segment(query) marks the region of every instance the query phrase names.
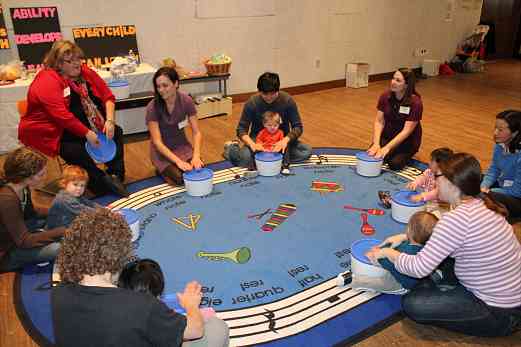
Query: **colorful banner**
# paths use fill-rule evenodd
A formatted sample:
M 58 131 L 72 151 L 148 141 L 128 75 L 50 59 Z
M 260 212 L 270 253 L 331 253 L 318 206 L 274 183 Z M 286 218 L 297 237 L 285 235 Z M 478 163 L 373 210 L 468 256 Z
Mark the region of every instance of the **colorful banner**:
M 8 38 L 7 29 L 5 23 L 3 12 L 2 4 L 0 2 L 0 49 L 9 49 L 10 47 L 9 41 Z
M 17 45 L 20 59 L 24 62 L 29 69 L 36 68 L 41 64 L 44 57 L 51 47 L 54 42 L 62 39 L 57 7 L 28 7 L 24 8 L 10 8 L 10 12 L 15 36 L 15 41 Z
M 76 43 L 84 52 L 87 64 L 94 66 L 99 66 L 110 63 L 114 58 L 121 56 L 128 56 L 130 51 L 139 58 L 139 53 L 137 45 L 136 33 L 136 29 L 134 25 L 118 25 L 114 26 L 93 27 L 79 28 L 72 29 L 74 39 Z

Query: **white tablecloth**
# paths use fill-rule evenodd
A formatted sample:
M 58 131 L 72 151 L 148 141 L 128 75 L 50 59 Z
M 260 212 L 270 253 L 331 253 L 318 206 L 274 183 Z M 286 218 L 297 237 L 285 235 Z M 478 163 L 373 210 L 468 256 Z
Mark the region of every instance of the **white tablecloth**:
M 26 98 L 28 88 L 32 80 L 18 80 L 13 84 L 5 86 L 0 86 L 0 153 L 5 153 L 19 146 L 18 139 L 17 129 L 19 121 L 19 115 L 17 109 L 17 102 Z M 153 90 L 152 79 L 156 70 L 151 66 L 147 64 L 141 64 L 135 72 L 125 75 L 125 78 L 129 81 L 130 93 L 144 92 Z M 98 71 L 99 75 L 107 82 L 111 77 L 109 71 Z

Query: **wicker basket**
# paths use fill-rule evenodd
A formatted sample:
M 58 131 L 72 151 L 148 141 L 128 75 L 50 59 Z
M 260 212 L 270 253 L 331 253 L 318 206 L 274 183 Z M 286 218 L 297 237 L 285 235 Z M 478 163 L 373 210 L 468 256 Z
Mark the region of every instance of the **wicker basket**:
M 231 65 L 231 61 L 230 63 L 221 64 L 217 64 L 205 63 L 206 70 L 208 75 L 225 75 L 229 73 Z

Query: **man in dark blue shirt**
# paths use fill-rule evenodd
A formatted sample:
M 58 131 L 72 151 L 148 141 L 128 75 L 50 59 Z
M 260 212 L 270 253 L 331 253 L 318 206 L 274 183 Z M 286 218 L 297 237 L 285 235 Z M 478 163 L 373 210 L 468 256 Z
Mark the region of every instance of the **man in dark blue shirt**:
M 308 159 L 311 155 L 311 147 L 297 140 L 303 134 L 303 127 L 297 105 L 291 96 L 287 93 L 280 90 L 280 82 L 278 74 L 270 72 L 266 72 L 259 77 L 257 87 L 259 93 L 251 97 L 245 104 L 236 130 L 237 136 L 244 144 L 241 149 L 237 141 L 225 143 L 225 150 L 223 154 L 225 158 L 231 161 L 234 165 L 244 167 L 251 167 L 253 160 L 253 154 L 258 151 L 263 151 L 262 145 L 256 143 L 255 139 L 258 133 L 263 129 L 262 116 L 267 111 L 278 113 L 281 118 L 281 123 L 280 128 L 284 134 L 284 138 L 274 146 L 273 152 L 282 152 L 289 151 L 290 161 L 297 162 Z

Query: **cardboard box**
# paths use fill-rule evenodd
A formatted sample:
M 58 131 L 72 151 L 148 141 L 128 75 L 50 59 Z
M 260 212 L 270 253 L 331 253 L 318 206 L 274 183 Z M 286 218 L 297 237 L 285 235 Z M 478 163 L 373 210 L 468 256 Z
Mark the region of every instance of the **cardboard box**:
M 422 73 L 428 76 L 437 76 L 439 73 L 439 67 L 441 63 L 441 61 L 440 60 L 426 59 L 422 61 Z
M 347 63 L 346 66 L 346 87 L 355 88 L 368 87 L 369 64 L 365 63 Z
M 202 119 L 208 117 L 223 115 L 232 115 L 232 97 L 212 96 L 208 96 L 201 98 L 197 98 L 195 99 L 202 102 L 196 103 L 196 107 L 198 116 L 198 119 Z

